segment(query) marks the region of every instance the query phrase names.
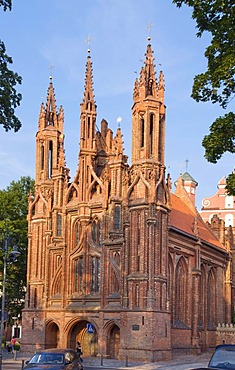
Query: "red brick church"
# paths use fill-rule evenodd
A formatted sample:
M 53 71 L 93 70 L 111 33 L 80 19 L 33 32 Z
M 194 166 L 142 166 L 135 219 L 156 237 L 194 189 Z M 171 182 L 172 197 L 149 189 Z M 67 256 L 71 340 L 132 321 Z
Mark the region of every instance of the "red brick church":
M 179 177 L 174 195 L 170 177 L 165 172 L 165 127 L 164 80 L 162 71 L 156 77 L 153 53 L 149 38 L 144 64 L 134 84 L 132 115 L 132 156 L 130 165 L 124 152 L 122 131 L 119 127 L 114 135 L 104 118 L 98 131 L 96 121 L 97 109 L 94 97 L 91 57 L 89 51 L 86 64 L 84 96 L 81 103 L 79 164 L 75 176 L 71 178 L 65 162 L 64 137 L 64 114 L 62 106 L 57 110 L 53 85 L 50 79 L 46 104 L 41 106 L 36 137 L 36 167 L 34 196 L 29 196 L 28 227 L 28 281 L 26 301 L 23 313 L 23 329 L 22 346 L 25 351 L 53 347 L 75 347 L 76 341 L 81 341 L 84 355 L 97 355 L 151 361 L 170 358 L 175 351 L 197 353 L 216 344 L 216 330 L 218 323 L 231 323 L 233 275 L 231 259 L 233 244 L 232 235 L 221 240 L 201 218 L 195 207 L 195 191 L 197 183 L 187 173 Z

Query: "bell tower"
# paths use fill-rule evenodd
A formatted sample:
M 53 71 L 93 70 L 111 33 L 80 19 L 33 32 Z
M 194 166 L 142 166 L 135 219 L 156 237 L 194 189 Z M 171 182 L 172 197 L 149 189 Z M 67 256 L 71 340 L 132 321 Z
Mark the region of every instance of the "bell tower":
M 160 72 L 158 81 L 155 74 L 153 53 L 149 36 L 148 41 L 145 63 L 140 72 L 140 78 L 135 80 L 134 93 L 133 97 L 134 101 L 132 109 L 132 161 L 133 165 L 141 162 L 150 160 L 158 163 L 158 165 L 164 165 L 165 139 L 165 117 L 164 94 L 164 80 L 162 72 Z
M 124 222 L 125 228 L 125 256 L 129 256 L 126 268 L 124 281 L 123 306 L 127 306 L 131 310 L 126 315 L 125 319 L 133 330 L 132 322 L 139 322 L 135 329 L 141 331 L 140 337 L 144 337 L 147 344 L 144 349 L 149 351 L 149 356 L 154 362 L 158 357 L 159 342 L 166 357 L 170 358 L 171 334 L 171 328 L 168 291 L 168 229 L 170 206 L 170 190 L 165 178 L 165 167 L 164 163 L 165 149 L 165 116 L 164 93 L 164 80 L 162 71 L 156 79 L 153 53 L 149 37 L 148 42 L 145 61 L 140 73 L 140 77 L 135 81 L 133 98 L 132 117 L 132 164 L 130 168 L 130 183 L 127 193 L 127 209 Z M 125 346 L 132 349 L 136 344 L 127 338 Z
M 36 137 L 36 175 L 35 182 L 41 181 L 43 182 L 52 179 L 52 177 L 60 172 L 60 168 L 65 167 L 64 146 L 64 136 L 63 131 L 64 117 L 63 108 L 60 107 L 58 114 L 56 110 L 56 104 L 53 85 L 52 82 L 52 77 L 50 77 L 50 81 L 48 89 L 46 106 L 42 103 L 39 116 L 38 129 Z

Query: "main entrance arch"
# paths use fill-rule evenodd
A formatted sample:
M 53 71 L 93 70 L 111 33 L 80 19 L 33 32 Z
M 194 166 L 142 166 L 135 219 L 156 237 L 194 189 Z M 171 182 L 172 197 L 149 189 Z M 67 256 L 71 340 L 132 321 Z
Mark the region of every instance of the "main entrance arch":
M 108 353 L 111 359 L 112 358 L 119 359 L 119 355 L 120 339 L 120 329 L 117 325 L 113 325 L 111 329 L 110 330 L 108 346 Z
M 91 322 L 84 320 L 75 323 L 71 328 L 68 335 L 68 346 L 71 348 L 76 348 L 76 343 L 80 341 L 82 349 L 83 356 L 96 356 L 98 353 L 98 335 L 96 330 L 94 327 L 94 333 L 90 335 L 87 331 L 87 325 Z

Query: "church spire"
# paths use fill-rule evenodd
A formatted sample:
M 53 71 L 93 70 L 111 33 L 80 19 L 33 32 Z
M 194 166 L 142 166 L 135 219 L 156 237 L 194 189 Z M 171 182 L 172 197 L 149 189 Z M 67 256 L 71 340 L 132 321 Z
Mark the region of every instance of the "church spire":
M 93 168 L 94 160 L 97 153 L 96 132 L 96 106 L 94 98 L 93 89 L 92 67 L 92 63 L 90 53 L 90 49 L 88 49 L 88 53 L 86 65 L 84 95 L 82 103 L 80 105 L 80 141 L 79 164 L 79 182 L 82 187 L 80 193 L 81 201 L 86 201 L 88 198 L 88 190 L 92 180 L 91 168 Z
M 57 174 L 60 168 L 64 168 L 65 164 L 64 149 L 64 136 L 63 132 L 64 118 L 64 114 L 62 106 L 61 106 L 57 114 L 57 112 L 55 95 L 52 81 L 52 77 L 50 77 L 50 81 L 47 93 L 47 98 L 45 106 L 42 102 L 39 116 L 38 131 L 36 137 L 36 148 L 37 152 L 36 159 L 36 182 L 40 180 L 46 180 L 51 178 Z
M 83 149 L 83 148 L 90 149 L 95 149 L 94 146 L 95 135 L 96 129 L 95 130 L 96 124 L 96 104 L 94 98 L 93 88 L 92 63 L 90 53 L 90 49 L 88 49 L 88 53 L 86 65 L 85 79 L 84 94 L 83 100 L 80 106 L 81 112 L 80 117 L 81 121 L 80 130 L 80 148 Z
M 88 49 L 88 53 L 86 65 L 85 82 L 84 91 L 84 95 L 83 100 L 81 104 L 81 113 L 86 112 L 96 112 L 96 106 L 94 98 L 93 89 L 93 78 L 92 74 L 93 70 L 92 67 L 92 63 L 90 53 L 90 49 Z
M 143 74 L 142 83 L 144 87 L 144 97 L 151 96 L 157 97 L 156 96 L 156 82 L 155 69 L 153 53 L 152 48 L 150 43 L 151 37 L 147 37 L 149 42 L 147 46 L 147 50 L 145 55 L 146 57 L 145 63 L 143 69 Z
M 133 163 L 142 160 L 152 160 L 162 165 L 164 164 L 165 138 L 165 116 L 164 93 L 164 78 L 162 72 L 160 73 L 158 82 L 156 77 L 154 59 L 152 47 L 150 43 L 151 38 L 149 36 L 148 39 L 147 50 L 145 54 L 145 61 L 143 66 L 141 69 L 139 79 L 135 80 L 133 97 L 134 103 L 132 109 L 132 159 Z

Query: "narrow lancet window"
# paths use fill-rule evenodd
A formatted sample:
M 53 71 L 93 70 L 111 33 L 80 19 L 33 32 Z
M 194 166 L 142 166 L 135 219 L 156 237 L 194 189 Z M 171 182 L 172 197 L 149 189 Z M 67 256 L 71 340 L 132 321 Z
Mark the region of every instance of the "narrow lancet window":
M 140 129 L 141 136 L 140 145 L 142 147 L 144 147 L 144 132 L 145 130 L 144 119 L 141 119 L 140 124 L 141 131 Z
M 83 257 L 79 257 L 79 258 L 75 260 L 75 292 L 82 294 L 83 290 Z
M 42 144 L 41 149 L 41 170 L 44 170 L 44 147 Z
M 153 136 L 154 120 L 154 114 L 150 114 L 150 139 L 149 143 L 150 147 L 150 155 L 154 154 L 153 153 Z
M 91 262 L 91 294 L 98 293 L 100 292 L 100 259 L 97 257 L 92 257 Z
M 57 227 L 56 232 L 57 236 L 62 236 L 62 218 L 61 214 L 58 214 L 57 217 Z
M 52 175 L 53 159 L 53 143 L 51 140 L 49 143 L 48 161 L 48 176 L 50 179 Z
M 119 230 L 120 226 L 120 206 L 115 206 L 114 211 L 114 228 L 115 230 Z
M 75 245 L 78 245 L 80 236 L 80 225 L 78 221 L 75 226 Z

